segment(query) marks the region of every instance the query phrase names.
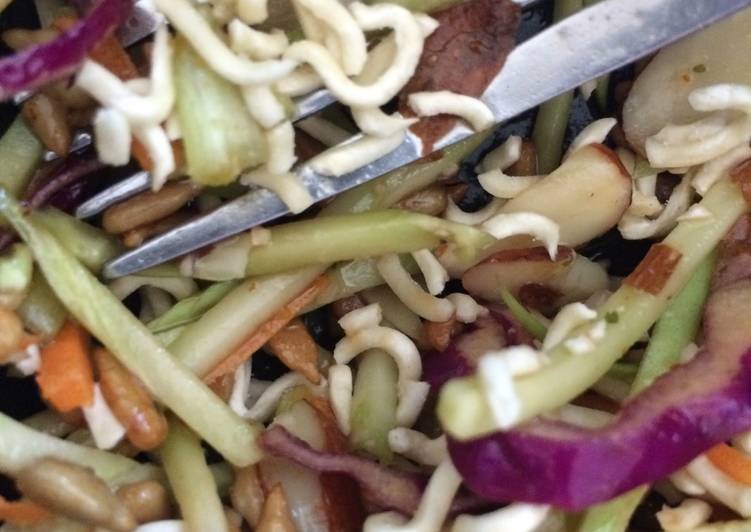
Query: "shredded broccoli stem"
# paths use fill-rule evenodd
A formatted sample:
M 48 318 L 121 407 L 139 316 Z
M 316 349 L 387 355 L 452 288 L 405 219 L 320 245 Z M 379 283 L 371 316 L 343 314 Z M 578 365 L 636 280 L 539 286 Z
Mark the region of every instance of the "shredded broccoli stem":
M 105 262 L 113 258 L 121 252 L 122 248 L 116 238 L 95 227 L 54 208 L 47 208 L 36 212 L 36 218 L 81 262 L 93 271 L 98 272 Z
M 218 494 L 217 485 L 211 471 L 206 462 L 200 439 L 180 421 L 171 416 L 169 423 L 169 432 L 167 438 L 160 451 L 164 469 L 176 500 L 179 506 L 181 515 L 187 530 L 220 532 L 229 530 L 221 500 Z
M 49 286 L 43 274 L 36 268 L 33 274 L 31 286 L 27 296 L 21 304 L 17 311 L 27 329 L 45 339 L 53 338 L 63 325 L 68 314 L 66 309 Z
M 353 388 L 353 395 L 351 411 L 351 425 L 350 440 L 355 449 L 360 449 L 372 454 L 385 463 L 391 462 L 393 454 L 389 445 L 388 432 L 396 426 L 397 393 L 398 371 L 395 362 L 386 352 L 374 348 L 361 355 Z
M 599 312 L 599 317 L 605 319 L 607 314 L 617 313 L 618 320 L 606 321 L 606 334 L 586 356 L 576 356 L 569 353 L 564 346 L 553 349 L 550 355 L 551 362 L 539 371 L 515 380 L 515 388 L 521 404 L 520 422 L 563 405 L 591 386 L 605 374 L 613 363 L 653 325 L 666 309 L 672 297 L 682 289 L 698 265 L 712 250 L 735 222 L 748 208 L 738 185 L 726 179 L 715 185 L 699 204 L 712 214 L 707 219 L 682 221 L 662 242 L 681 254 L 681 258 L 661 290 L 655 295 L 625 284 L 611 296 Z M 437 409 L 438 415 L 446 431 L 458 438 L 473 438 L 496 430 L 481 385 L 475 376 L 451 380 L 442 388 Z M 569 337 L 583 333 L 579 327 Z
M 574 92 L 568 91 L 546 102 L 539 107 L 532 136 L 537 152 L 538 171 L 542 174 L 550 173 L 559 165 L 562 155 L 562 145 L 568 122 L 570 109 Z M 554 21 L 559 21 L 582 9 L 582 0 L 556 0 L 554 6 Z
M 707 256 L 697 268 L 686 285 L 675 298 L 656 324 L 648 346 L 631 389 L 631 396 L 635 395 L 652 384 L 656 378 L 665 373 L 678 362 L 682 351 L 696 336 L 701 318 L 703 306 L 708 294 L 716 257 L 714 253 Z M 596 505 L 587 510 L 579 528 L 579 532 L 625 532 L 631 517 L 649 488 L 641 486 L 607 502 Z
M 368 304 L 372 304 L 377 303 L 381 308 L 385 324 L 402 332 L 414 340 L 421 340 L 423 328 L 420 318 L 401 301 L 388 286 L 382 285 L 377 287 L 365 290 L 361 294 Z
M 0 412 L 0 473 L 12 476 L 25 467 L 45 457 L 54 457 L 73 462 L 93 469 L 95 473 L 109 484 L 115 486 L 152 478 L 158 478 L 160 472 L 156 467 L 139 463 L 129 458 L 109 452 L 76 444 L 33 429 Z
M 164 314 L 148 323 L 148 328 L 154 333 L 161 333 L 190 323 L 196 320 L 217 303 L 234 288 L 239 284 L 236 280 L 213 284 L 201 292 L 179 301 Z
M 31 252 L 27 246 L 23 244 L 14 244 L 10 250 L 0 255 L 0 306 L 15 308 L 22 302 L 29 290 L 32 281 L 33 267 L 33 261 Z
M 528 332 L 540 341 L 544 340 L 548 328 L 541 322 L 519 302 L 507 288 L 503 287 L 500 290 L 502 300 L 512 314 Z
M 17 197 L 24 191 L 33 173 L 40 163 L 43 155 L 43 148 L 41 143 L 25 123 L 23 117 L 19 115 L 13 122 L 0 140 L 0 159 L 3 163 L 3 170 L 0 174 L 0 186 L 8 190 L 10 194 Z
M 35 219 L 34 215 L 26 216 L 17 201 L 0 188 L 0 210 L 33 251 L 36 261 L 56 294 L 78 321 L 112 352 L 123 364 L 139 378 L 153 395 L 179 416 L 229 461 L 238 466 L 250 465 L 260 459 L 260 451 L 256 444 L 256 436 L 261 428 L 248 423 L 238 416 L 196 376 L 169 353 L 138 319 Z
M 23 424 L 28 428 L 56 437 L 63 437 L 71 433 L 75 428 L 63 419 L 58 413 L 51 409 L 41 411 L 23 420 Z

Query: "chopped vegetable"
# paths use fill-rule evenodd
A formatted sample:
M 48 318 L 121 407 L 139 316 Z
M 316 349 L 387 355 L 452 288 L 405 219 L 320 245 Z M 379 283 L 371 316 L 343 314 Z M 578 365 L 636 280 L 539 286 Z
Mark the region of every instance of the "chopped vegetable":
M 257 329 L 225 359 L 204 376 L 204 380 L 210 383 L 222 376 L 233 372 L 295 317 L 304 307 L 310 303 L 325 286 L 327 281 L 325 277 L 320 277 L 300 294 L 274 314 L 270 319 Z
M 404 304 L 388 286 L 381 286 L 365 290 L 360 295 L 370 304 L 376 303 L 380 306 L 385 322 L 402 332 L 414 340 L 420 340 L 422 333 L 422 323 L 419 317 Z
M 31 253 L 27 246 L 20 244 L 14 244 L 10 250 L 0 254 L 0 307 L 5 307 L 13 309 L 17 308 L 25 298 L 31 286 L 33 270 L 33 266 Z
M 546 102 L 539 107 L 532 136 L 533 142 L 537 149 L 537 157 L 538 171 L 542 174 L 547 174 L 551 172 L 559 165 L 563 151 L 563 141 L 569 118 L 569 113 L 574 94 L 573 91 L 568 91 Z M 582 0 L 554 0 L 554 21 L 559 21 L 578 11 L 583 7 Z
M 619 322 L 608 324 L 605 338 L 595 344 L 594 350 L 581 357 L 571 355 L 565 347 L 556 348 L 550 354 L 550 362 L 539 371 L 515 382 L 515 387 L 522 409 L 520 422 L 565 404 L 595 383 L 621 355 L 642 336 L 659 317 L 667 306 L 671 297 L 679 291 L 688 280 L 699 262 L 707 256 L 741 214 L 747 211 L 748 207 L 738 186 L 734 182 L 727 181 L 716 184 L 699 204 L 708 209 L 713 214 L 708 220 L 681 222 L 661 244 L 679 253 L 680 258 L 660 290 L 653 294 L 625 282 L 599 310 L 600 317 L 616 310 L 619 314 Z M 448 432 L 462 439 L 481 435 L 494 429 L 485 398 L 477 380 L 472 377 L 447 383 L 442 390 L 438 406 L 438 415 Z M 571 335 L 580 334 L 576 329 Z
M 32 217 L 28 218 L 21 212 L 20 207 L 5 191 L 0 190 L 0 212 L 9 220 L 31 248 L 39 265 L 58 296 L 66 305 L 73 315 L 131 371 L 143 382 L 151 393 L 195 429 L 204 438 L 230 461 L 237 465 L 249 465 L 260 458 L 255 442 L 257 428 L 247 423 L 235 414 L 193 374 L 166 351 L 142 324 Z
M 54 208 L 47 208 L 37 212 L 36 217 L 75 257 L 94 272 L 98 272 L 104 263 L 111 259 L 121 252 L 121 247 L 116 239 L 97 228 L 83 222 Z
M 229 529 L 215 481 L 206 462 L 200 440 L 191 430 L 178 420 L 170 419 L 168 437 L 160 452 L 165 471 L 187 529 L 198 531 L 212 531 L 221 532 Z
M 175 41 L 174 65 L 177 100 L 176 107 L 187 161 L 188 173 L 195 182 L 215 186 L 226 184 L 232 181 L 244 170 L 262 164 L 267 158 L 266 139 L 257 123 L 249 115 L 239 89 L 210 69 L 185 40 L 180 38 Z
M 43 150 L 41 143 L 26 125 L 22 117 L 18 116 L 12 123 L 0 140 L 0 159 L 3 163 L 3 171 L 0 175 L 0 186 L 5 187 L 12 195 L 19 197 L 25 189 L 35 170 L 41 161 Z
M 17 310 L 23 321 L 26 328 L 35 334 L 39 335 L 44 339 L 50 339 L 56 335 L 65 322 L 67 315 L 67 311 L 50 287 L 43 274 L 36 268 L 33 274 L 30 292 Z
M 53 405 L 59 412 L 69 412 L 75 409 L 90 405 L 93 399 L 94 389 L 93 371 L 89 355 L 89 337 L 86 331 L 79 325 L 72 321 L 68 321 L 53 340 L 44 347 L 41 354 L 41 365 L 36 379 L 43 397 Z
M 192 296 L 186 298 L 179 301 L 164 314 L 148 323 L 148 328 L 154 333 L 158 333 L 186 325 L 196 320 L 216 304 L 235 287 L 239 283 L 236 281 L 228 281 L 226 282 L 213 284 L 201 292 Z
M 375 456 L 383 463 L 391 463 L 392 453 L 388 440 L 388 432 L 396 426 L 396 414 L 398 399 L 398 372 L 396 364 L 389 354 L 381 350 L 373 349 L 363 354 L 358 364 L 356 376 L 354 383 L 350 415 L 350 440 L 354 448 L 363 450 Z
M 127 0 L 101 0 L 80 22 L 57 38 L 46 43 L 30 47 L 0 60 L 0 100 L 5 100 L 22 90 L 33 90 L 53 81 L 62 79 L 72 73 L 86 58 L 93 48 L 127 17 L 131 7 L 131 2 Z
M 153 466 L 139 463 L 124 456 L 77 444 L 39 432 L 3 414 L 0 414 L 0 466 L 0 472 L 13 476 L 24 467 L 34 463 L 44 457 L 56 457 L 88 467 L 92 468 L 99 477 L 114 486 L 156 477 L 158 470 Z
M 713 465 L 735 480 L 744 484 L 751 485 L 751 459 L 743 453 L 726 444 L 721 443 L 707 451 L 705 455 Z
M 244 275 L 262 275 L 287 271 L 303 266 L 379 256 L 388 253 L 397 253 L 436 248 L 444 238 L 453 242 L 460 255 L 474 257 L 483 249 L 495 242 L 494 238 L 482 230 L 430 216 L 399 210 L 382 210 L 354 214 L 330 215 L 286 224 L 271 228 L 269 242 L 261 246 L 250 246 Z M 222 265 L 227 259 L 228 249 L 235 244 L 240 249 L 247 249 L 248 239 L 240 237 L 195 260 L 195 270 L 222 271 Z M 210 266 L 214 261 L 219 261 L 218 267 Z M 393 238 L 394 233 L 401 236 L 397 239 Z
M 515 319 L 531 334 L 540 341 L 544 340 L 547 330 L 546 326 L 530 312 L 504 287 L 500 289 L 501 291 L 501 298 Z

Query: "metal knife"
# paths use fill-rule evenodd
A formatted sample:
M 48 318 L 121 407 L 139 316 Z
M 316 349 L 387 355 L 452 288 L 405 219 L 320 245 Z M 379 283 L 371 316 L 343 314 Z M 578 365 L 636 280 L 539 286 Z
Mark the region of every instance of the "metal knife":
M 480 98 L 492 109 L 496 123 L 501 123 L 558 95 L 631 62 L 738 11 L 751 4 L 751 0 L 605 0 L 575 14 L 547 29 L 515 48 L 502 69 Z M 109 262 L 102 271 L 106 278 L 116 278 L 148 268 L 287 214 L 288 210 L 275 194 L 265 189 L 257 189 L 221 207 L 210 214 L 176 228 Z M 349 174 L 339 177 L 328 177 L 317 174 L 306 164 L 295 170 L 316 202 L 320 201 L 376 178 L 388 172 L 417 160 L 423 156 L 421 140 L 409 131 L 403 143 L 389 154 Z M 437 151 L 473 134 L 466 126 L 458 125 L 433 146 Z

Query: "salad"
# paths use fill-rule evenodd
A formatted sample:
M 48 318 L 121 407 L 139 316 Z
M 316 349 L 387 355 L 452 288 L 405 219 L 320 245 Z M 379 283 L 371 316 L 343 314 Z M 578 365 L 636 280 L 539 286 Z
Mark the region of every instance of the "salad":
M 366 2 L 331 0 L 2 0 L 0 82 L 6 126 L 0 142 L 0 519 L 1 531 L 275 532 L 732 531 L 751 530 L 751 371 L 751 10 L 746 10 L 636 63 L 554 99 L 509 124 L 498 126 L 480 97 L 518 41 L 594 2 L 590 0 L 557 0 L 521 7 L 510 0 L 398 0 Z M 137 274 L 109 281 L 100 274 L 106 261 L 260 186 L 275 192 L 294 214 Z M 316 205 L 293 170 L 303 161 L 321 175 L 340 176 L 375 161 L 400 145 L 408 130 L 420 137 L 425 158 Z M 151 186 L 86 220 L 74 217 L 75 208 L 100 191 L 145 170 Z M 338 101 L 313 116 L 298 119 L 294 101 L 324 88 Z M 437 153 L 431 148 L 462 120 L 478 133 Z

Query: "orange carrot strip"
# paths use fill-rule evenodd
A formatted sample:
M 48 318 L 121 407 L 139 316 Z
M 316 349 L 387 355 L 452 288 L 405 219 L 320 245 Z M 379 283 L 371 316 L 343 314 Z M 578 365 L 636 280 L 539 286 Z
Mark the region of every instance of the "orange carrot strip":
M 259 349 L 273 336 L 285 326 L 327 286 L 329 281 L 326 277 L 319 277 L 299 295 L 284 306 L 267 321 L 257 329 L 228 356 L 208 373 L 204 377 L 204 381 L 209 384 L 220 377 L 233 372 Z
M 139 77 L 139 71 L 127 52 L 123 47 L 115 35 L 109 35 L 95 46 L 92 50 L 89 55 L 91 59 L 105 67 L 118 77 L 124 80 L 133 79 Z M 77 22 L 77 18 L 70 16 L 62 16 L 55 19 L 52 24 L 53 27 L 61 31 L 67 31 Z
M 36 379 L 41 391 L 42 396 L 56 409 L 61 412 L 67 412 L 91 404 L 93 399 L 94 387 L 93 372 L 89 354 L 89 335 L 81 326 L 74 322 L 68 321 L 53 340 L 41 352 L 41 366 Z
M 15 525 L 34 525 L 44 521 L 52 516 L 50 512 L 43 507 L 35 503 L 28 501 L 8 501 L 0 496 L 0 521 L 6 521 Z
M 726 474 L 735 480 L 744 484 L 751 485 L 751 459 L 743 453 L 728 445 L 724 444 L 719 444 L 707 451 L 705 455 L 712 464 Z

